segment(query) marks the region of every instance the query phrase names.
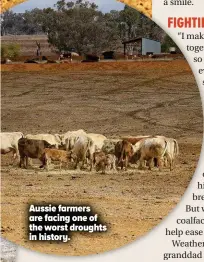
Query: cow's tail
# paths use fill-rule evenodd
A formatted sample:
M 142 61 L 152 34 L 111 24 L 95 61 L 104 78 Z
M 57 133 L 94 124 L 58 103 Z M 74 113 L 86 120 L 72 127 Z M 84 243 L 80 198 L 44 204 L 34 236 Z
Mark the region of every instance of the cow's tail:
M 164 157 L 167 151 L 168 145 L 168 143 L 165 139 L 165 146 L 164 151 L 162 157 Z
M 179 155 L 179 148 L 177 140 L 174 139 L 173 141 L 174 143 L 174 153 L 177 155 Z
M 72 150 L 70 148 L 70 139 L 68 137 L 65 141 L 66 149 L 66 151 Z

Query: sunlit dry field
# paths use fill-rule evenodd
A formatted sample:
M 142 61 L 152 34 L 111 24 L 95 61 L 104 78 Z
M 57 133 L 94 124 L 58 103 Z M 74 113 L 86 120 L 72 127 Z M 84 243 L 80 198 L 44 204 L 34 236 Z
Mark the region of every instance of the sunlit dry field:
M 201 148 L 203 129 L 203 120 L 200 95 L 195 80 L 187 63 L 183 60 L 166 62 L 120 62 L 88 64 L 36 65 L 2 65 L 2 132 L 20 131 L 25 134 L 32 133 L 64 133 L 69 130 L 76 130 L 82 128 L 88 132 L 101 133 L 108 137 L 118 137 L 129 135 L 163 135 L 177 139 L 180 146 L 180 154 L 177 160 L 175 169 L 171 172 L 166 167 L 160 172 L 155 168 L 151 171 L 145 170 L 140 172 L 135 165 L 127 171 L 103 174 L 94 172 L 69 170 L 63 170 L 61 174 L 57 167 L 49 172 L 39 169 L 38 163 L 27 170 L 22 170 L 12 163 L 11 155 L 2 156 L 2 235 L 6 238 L 25 247 L 52 254 L 75 255 L 83 255 L 99 253 L 117 248 L 134 241 L 144 235 L 161 222 L 164 217 L 177 205 L 189 184 L 196 168 Z M 76 233 L 73 237 L 72 241 L 65 244 L 45 243 L 30 243 L 27 238 L 27 215 L 26 210 L 28 203 L 61 203 L 66 204 L 81 203 L 90 204 L 108 226 L 108 232 L 104 234 L 94 234 Z

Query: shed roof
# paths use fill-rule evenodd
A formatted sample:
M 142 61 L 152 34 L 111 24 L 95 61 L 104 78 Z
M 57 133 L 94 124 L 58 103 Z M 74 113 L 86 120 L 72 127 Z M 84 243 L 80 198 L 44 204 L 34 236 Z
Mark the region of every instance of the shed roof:
M 146 39 L 151 40 L 157 42 L 161 42 L 157 40 L 144 37 L 138 37 L 130 40 L 124 41 L 123 40 L 123 44 L 127 44 L 137 42 L 143 39 Z

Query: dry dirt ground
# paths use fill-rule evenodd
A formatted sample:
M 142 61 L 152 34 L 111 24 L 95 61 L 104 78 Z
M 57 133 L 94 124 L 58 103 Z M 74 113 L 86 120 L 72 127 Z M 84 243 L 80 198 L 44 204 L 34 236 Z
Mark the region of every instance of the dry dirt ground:
M 25 247 L 48 253 L 68 255 L 84 255 L 103 252 L 120 247 L 137 239 L 145 234 L 161 222 L 164 217 L 177 205 L 189 184 L 196 168 L 201 148 L 203 129 L 203 120 L 200 95 L 192 73 L 186 62 L 182 60 L 168 62 L 124 62 L 89 64 L 35 65 L 2 65 L 2 131 L 20 131 L 24 133 L 63 133 L 69 130 L 76 130 L 82 128 L 89 132 L 101 133 L 109 137 L 117 137 L 125 135 L 163 135 L 176 138 L 180 146 L 180 155 L 177 160 L 176 167 L 171 173 L 166 167 L 161 173 L 156 169 L 149 171 L 140 171 L 136 168 L 130 169 L 126 172 L 108 173 L 104 175 L 94 172 L 90 173 L 86 171 L 63 170 L 61 174 L 57 169 L 49 172 L 39 169 L 37 165 L 27 170 L 21 170 L 16 166 L 12 166 L 11 155 L 2 156 L 2 236 Z M 90 204 L 108 226 L 108 232 L 100 234 L 87 234 L 77 233 L 73 236 L 72 241 L 65 244 L 47 243 L 32 243 L 28 241 L 26 233 L 27 229 L 27 206 L 30 203 Z

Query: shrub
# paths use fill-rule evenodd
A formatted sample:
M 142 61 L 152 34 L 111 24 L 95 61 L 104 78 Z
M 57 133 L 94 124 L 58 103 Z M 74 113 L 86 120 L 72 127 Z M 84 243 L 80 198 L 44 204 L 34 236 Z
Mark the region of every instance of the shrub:
M 13 59 L 17 59 L 15 58 L 19 57 L 20 53 L 20 46 L 17 44 L 9 44 L 5 45 L 1 45 L 1 58 L 4 59 L 8 58 Z

